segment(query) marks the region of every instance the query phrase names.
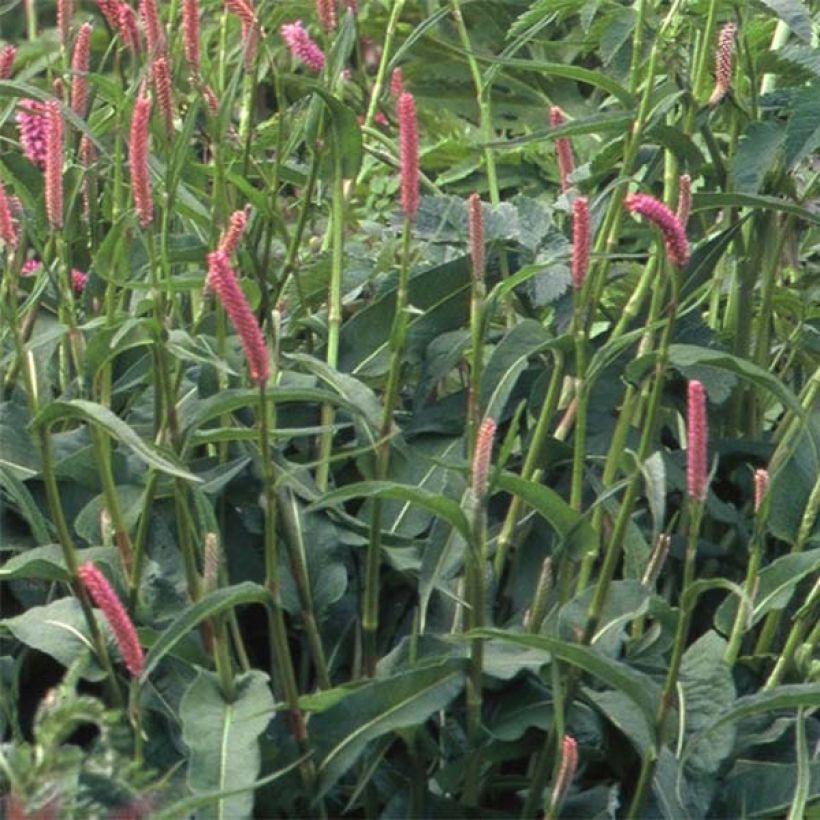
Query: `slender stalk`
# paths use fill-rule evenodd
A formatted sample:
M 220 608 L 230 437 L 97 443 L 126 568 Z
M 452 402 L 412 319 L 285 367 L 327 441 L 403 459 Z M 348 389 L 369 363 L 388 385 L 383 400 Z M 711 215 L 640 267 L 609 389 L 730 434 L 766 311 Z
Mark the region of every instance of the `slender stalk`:
M 385 389 L 380 439 L 376 448 L 374 476 L 376 480 L 384 480 L 388 474 L 390 457 L 390 441 L 394 412 L 398 402 L 399 382 L 407 329 L 407 303 L 410 244 L 412 222 L 406 218 L 404 228 L 402 247 L 402 257 L 396 294 L 395 312 L 390 339 L 390 359 L 387 383 Z M 372 677 L 375 673 L 377 654 L 378 608 L 379 600 L 379 571 L 381 555 L 381 540 L 382 506 L 381 500 L 376 498 L 372 506 L 370 534 L 366 557 L 362 623 L 364 643 L 364 673 Z
M 656 732 L 657 744 L 661 744 L 667 715 L 674 699 L 681 664 L 686 645 L 695 602 L 691 599 L 690 590 L 695 579 L 695 565 L 698 539 L 704 508 L 703 502 L 690 498 L 689 526 L 684 566 L 684 573 L 680 599 L 680 609 L 668 672 L 661 695 L 656 720 Z M 654 771 L 657 758 L 653 755 L 645 755 L 639 782 L 628 812 L 628 818 L 639 818 Z
M 758 574 L 762 558 L 763 548 L 763 533 L 757 525 L 750 544 L 747 572 L 743 589 L 750 603 L 754 594 L 755 587 L 758 581 Z M 738 602 L 738 607 L 727 647 L 724 654 L 724 660 L 729 666 L 733 666 L 737 659 L 750 612 L 746 601 L 742 599 Z

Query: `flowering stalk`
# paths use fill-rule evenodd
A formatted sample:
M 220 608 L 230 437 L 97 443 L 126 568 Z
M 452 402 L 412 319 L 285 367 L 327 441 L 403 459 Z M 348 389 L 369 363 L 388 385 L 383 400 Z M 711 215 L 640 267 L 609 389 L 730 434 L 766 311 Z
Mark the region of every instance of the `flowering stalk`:
M 313 72 L 319 73 L 323 70 L 325 62 L 325 55 L 319 46 L 312 40 L 303 26 L 300 19 L 290 24 L 283 24 L 280 28 L 280 33 L 292 55 Z
M 17 114 L 18 129 L 21 146 L 26 157 L 40 169 L 44 171 L 47 149 L 47 131 L 46 104 L 32 99 L 24 99 L 20 103 L 21 107 Z
M 685 231 L 687 226 L 692 204 L 691 179 L 690 174 L 681 174 L 678 180 L 678 200 L 676 214 L 677 220 Z
M 562 192 L 566 192 L 571 186 L 570 177 L 574 170 L 574 159 L 571 142 L 568 138 L 562 138 L 560 137 L 555 139 L 555 148 L 558 165 L 560 185 Z M 557 106 L 553 106 L 550 110 L 550 123 L 552 127 L 557 127 L 565 122 L 565 115 L 561 108 Z
M 472 510 L 472 542 L 465 558 L 465 595 L 469 605 L 469 626 L 471 630 L 481 629 L 485 625 L 487 556 L 486 508 L 488 495 L 488 482 L 491 464 L 493 444 L 497 428 L 495 419 L 485 416 L 478 430 L 471 466 L 471 483 L 468 505 Z M 484 639 L 474 637 L 471 642 L 470 671 L 466 687 L 467 733 L 470 749 L 468 753 L 462 802 L 467 806 L 477 806 L 479 802 L 481 762 L 481 716 L 483 697 L 482 689 L 484 648 Z
M 149 55 L 153 58 L 166 51 L 166 43 L 165 34 L 161 23 L 156 0 L 140 0 L 139 7 L 140 15 L 144 24 Z
M 590 250 L 591 246 L 588 199 L 583 196 L 577 196 L 573 203 L 573 234 L 571 268 L 572 283 L 576 293 L 580 291 L 584 284 L 589 266 Z
M 92 26 L 88 23 L 84 23 L 80 28 L 77 37 L 72 58 L 72 71 L 71 102 L 72 110 L 81 118 L 85 117 L 88 97 L 88 74 L 90 62 L 90 40 L 92 32 Z
M 133 194 L 135 207 L 141 227 L 146 228 L 153 221 L 153 202 L 151 192 L 149 164 L 149 137 L 151 101 L 142 87 L 134 107 L 130 131 L 130 166 Z
M 93 601 L 102 612 L 111 627 L 125 665 L 132 676 L 138 679 L 144 668 L 144 656 L 135 627 L 114 590 L 102 572 L 92 562 L 86 562 L 78 568 L 78 576 Z
M 471 339 L 470 382 L 468 394 L 467 437 L 468 453 L 472 452 L 479 423 L 479 410 L 478 405 L 481 388 L 481 376 L 483 368 L 483 338 L 484 304 L 486 289 L 484 279 L 486 266 L 484 224 L 481 197 L 476 193 L 472 193 L 468 200 L 468 218 L 469 248 L 472 264 L 470 321 Z
M 687 491 L 690 498 L 701 503 L 705 501 L 708 487 L 708 457 L 707 453 L 708 439 L 708 429 L 706 413 L 706 394 L 702 383 L 696 380 L 688 382 L 688 425 L 687 448 Z
M 127 2 L 119 2 L 116 11 L 117 18 L 116 25 L 116 29 L 126 46 L 137 56 L 141 54 L 142 49 L 139 29 L 136 12 Z
M 329 33 L 335 29 L 337 24 L 336 9 L 336 0 L 316 0 L 316 7 L 317 17 L 324 31 Z
M 679 268 L 686 265 L 689 259 L 689 245 L 683 225 L 677 217 L 666 205 L 650 195 L 637 193 L 629 195 L 624 199 L 624 206 L 631 212 L 640 214 L 656 224 L 662 233 L 666 244 L 667 255 L 671 263 Z
M 49 101 L 46 105 L 46 141 L 45 164 L 45 191 L 46 209 L 49 223 L 52 228 L 59 229 L 63 227 L 63 119 L 60 104 L 55 101 Z
M 397 67 L 392 70 L 390 85 L 390 93 L 392 97 L 398 100 L 405 90 L 403 79 L 403 75 L 401 67 Z
M 231 215 L 228 226 L 220 237 L 218 249 L 228 257 L 233 255 L 246 228 L 247 222 L 247 210 L 236 210 Z
M 387 477 L 390 459 L 390 440 L 393 424 L 393 417 L 398 398 L 400 374 L 407 332 L 407 302 L 411 229 L 418 205 L 418 135 L 413 96 L 405 92 L 398 102 L 401 157 L 401 203 L 405 214 L 401 261 L 396 292 L 396 303 L 390 338 L 390 360 L 385 391 L 380 437 L 376 449 L 375 480 L 383 480 Z M 381 550 L 381 500 L 377 498 L 374 502 L 371 515 L 370 538 L 367 550 L 362 624 L 364 636 L 365 673 L 372 677 L 375 673 L 377 658 L 376 636 L 378 625 L 379 573 Z
M 199 5 L 198 0 L 183 0 L 182 14 L 183 47 L 186 60 L 197 75 L 200 70 L 200 38 Z
M 707 104 L 711 109 L 721 102 L 728 92 L 731 86 L 733 63 L 734 44 L 737 28 L 735 24 L 731 22 L 723 26 L 720 32 L 715 60 L 715 86 Z
M 0 181 L 0 238 L 5 244 L 10 253 L 17 247 L 18 241 L 18 235 L 15 223 L 12 217 L 9 200 L 1 180 Z
M 155 59 L 152 66 L 152 74 L 155 92 L 163 123 L 166 137 L 170 139 L 174 129 L 174 118 L 172 84 L 168 59 L 163 55 Z
M 546 820 L 554 820 L 558 815 L 561 806 L 570 788 L 578 767 L 578 757 L 577 742 L 571 735 L 564 735 L 562 742 L 562 752 L 558 771 L 550 797 L 549 807 L 546 816 Z
M 218 294 L 227 313 L 238 332 L 245 352 L 252 380 L 262 388 L 270 376 L 270 368 L 268 352 L 263 334 L 242 290 L 237 283 L 236 276 L 224 251 L 218 250 L 208 255 L 208 285 Z
M 13 73 L 13 67 L 17 52 L 17 48 L 12 45 L 6 45 L 0 52 L 0 80 L 9 79 Z
M 57 5 L 57 26 L 60 37 L 61 45 L 63 49 L 67 49 L 70 32 L 71 23 L 74 13 L 74 4 L 73 0 L 58 0 Z

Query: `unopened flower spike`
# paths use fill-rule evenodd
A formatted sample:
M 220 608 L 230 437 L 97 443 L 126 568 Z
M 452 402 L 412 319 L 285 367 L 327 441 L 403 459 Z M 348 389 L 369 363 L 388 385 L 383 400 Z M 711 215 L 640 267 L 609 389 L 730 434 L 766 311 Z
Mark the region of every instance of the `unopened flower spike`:
M 151 101 L 143 87 L 140 91 L 133 111 L 130 134 L 130 167 L 134 202 L 140 224 L 144 229 L 153 221 L 153 204 L 151 190 L 149 166 L 149 136 Z
M 706 393 L 703 385 L 700 381 L 691 380 L 688 387 L 687 438 L 687 493 L 689 497 L 703 503 L 706 499 L 708 487 L 708 430 L 706 400 Z
M 472 193 L 468 200 L 468 224 L 469 246 L 473 269 L 473 274 L 476 280 L 480 281 L 484 279 L 486 267 L 485 250 L 485 233 L 481 199 L 478 193 Z
M 571 268 L 572 285 L 576 291 L 583 288 L 589 266 L 591 242 L 590 233 L 590 221 L 588 199 L 583 196 L 577 196 L 573 203 L 573 234 Z
M 560 184 L 562 192 L 567 191 L 571 186 L 570 177 L 574 170 L 574 158 L 570 140 L 566 138 L 560 137 L 555 139 L 555 148 L 559 171 Z M 565 122 L 565 116 L 563 110 L 557 106 L 553 106 L 550 110 L 550 123 L 553 127 L 557 127 Z
M 624 200 L 624 205 L 629 211 L 645 217 L 657 225 L 664 237 L 668 258 L 676 267 L 682 267 L 687 264 L 690 252 L 685 230 L 679 219 L 665 204 L 648 194 L 638 193 L 627 195 Z
M 419 191 L 419 143 L 415 101 L 412 94 L 404 91 L 398 100 L 397 109 L 399 125 L 401 196 L 401 204 L 407 218 L 411 220 L 415 218 L 418 209 L 420 196 Z
M 497 425 L 496 420 L 488 416 L 483 419 L 477 433 L 472 464 L 472 490 L 476 499 L 483 499 L 488 489 L 488 481 L 492 457 L 492 451 Z

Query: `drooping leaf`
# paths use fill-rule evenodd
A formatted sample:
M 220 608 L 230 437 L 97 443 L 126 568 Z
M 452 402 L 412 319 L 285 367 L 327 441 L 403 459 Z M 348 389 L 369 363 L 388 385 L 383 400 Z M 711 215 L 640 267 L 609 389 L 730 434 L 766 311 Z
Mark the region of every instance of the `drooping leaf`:
M 190 751 L 187 773 L 188 784 L 195 795 L 226 792 L 231 796 L 219 796 L 212 803 L 201 806 L 198 816 L 223 819 L 250 816 L 254 800 L 253 788 L 261 765 L 259 739 L 274 713 L 274 700 L 268 684 L 268 675 L 258 670 L 252 670 L 234 678 L 235 693 L 232 700 L 227 702 L 217 674 L 201 670 L 180 701 L 179 712 L 183 738 Z M 244 785 L 247 791 L 237 793 Z

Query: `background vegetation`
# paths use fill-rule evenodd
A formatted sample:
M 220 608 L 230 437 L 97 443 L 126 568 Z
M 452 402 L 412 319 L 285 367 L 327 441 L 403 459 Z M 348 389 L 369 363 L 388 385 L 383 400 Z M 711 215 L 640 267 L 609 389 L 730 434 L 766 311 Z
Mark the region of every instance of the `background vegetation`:
M 820 274 L 817 147 L 820 143 L 820 63 L 816 3 L 614 0 L 317 2 L 226 0 L 60 2 L 0 2 L 0 74 L 0 173 L 9 219 L 0 211 L 0 787 L 8 817 L 97 816 L 730 817 L 820 817 L 818 614 L 820 610 Z M 672 228 L 683 223 L 692 254 L 676 261 Z M 421 202 L 415 203 L 413 123 L 420 139 Z M 636 191 L 668 204 L 639 208 Z

